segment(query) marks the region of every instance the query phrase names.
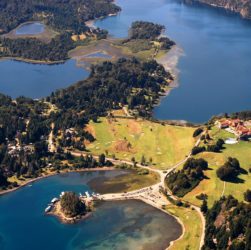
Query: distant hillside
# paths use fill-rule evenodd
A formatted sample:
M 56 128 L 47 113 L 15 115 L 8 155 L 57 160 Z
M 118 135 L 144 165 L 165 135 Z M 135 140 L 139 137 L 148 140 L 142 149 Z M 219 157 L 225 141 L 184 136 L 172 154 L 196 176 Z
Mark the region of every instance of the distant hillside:
M 251 0 L 194 0 L 194 1 L 213 6 L 227 9 L 228 10 L 238 13 L 244 18 L 251 19 Z

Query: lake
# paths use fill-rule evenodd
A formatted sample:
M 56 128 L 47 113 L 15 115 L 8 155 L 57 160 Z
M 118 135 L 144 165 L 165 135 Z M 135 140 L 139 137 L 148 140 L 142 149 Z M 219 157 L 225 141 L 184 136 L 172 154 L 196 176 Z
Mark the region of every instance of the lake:
M 16 191 L 0 197 L 0 250 L 30 250 L 34 249 L 39 250 L 53 250 L 58 249 L 63 250 L 98 249 L 150 249 L 161 250 L 168 246 L 169 242 L 179 237 L 182 231 L 181 227 L 174 218 L 142 202 L 138 201 L 104 202 L 99 205 L 91 217 L 76 224 L 71 225 L 61 224 L 56 217 L 44 215 L 44 210 L 53 197 L 58 197 L 61 191 L 71 191 L 80 192 L 91 191 L 87 184 L 89 181 L 101 176 L 113 178 L 122 173 L 124 171 L 109 171 L 105 172 L 93 172 L 73 173 L 54 176 L 39 181 Z
M 45 97 L 51 94 L 52 91 L 70 86 L 72 84 L 80 80 L 85 79 L 89 75 L 88 71 L 76 66 L 76 60 L 69 60 L 64 63 L 60 64 L 49 65 L 41 64 L 34 64 L 28 63 L 12 60 L 1 60 L 0 63 L 0 92 L 9 95 L 14 98 L 22 95 L 33 98 L 38 98 Z
M 43 24 L 39 22 L 29 22 L 31 23 L 26 23 L 21 25 L 16 29 L 15 34 L 18 35 L 35 35 L 40 34 L 44 32 L 45 28 L 44 24 Z
M 154 118 L 163 119 L 187 120 L 193 122 L 205 122 L 212 116 L 216 114 L 245 110 L 250 109 L 251 105 L 251 82 L 250 77 L 251 59 L 251 22 L 244 20 L 237 16 L 218 9 L 203 6 L 191 5 L 186 5 L 179 1 L 167 0 L 144 0 L 144 5 L 142 0 L 117 0 L 116 3 L 123 8 L 119 15 L 99 20 L 94 24 L 99 27 L 106 29 L 115 37 L 126 37 L 131 23 L 136 20 L 144 20 L 162 24 L 166 26 L 166 34 L 174 40 L 183 51 L 183 55 L 180 59 L 177 66 L 179 72 L 179 86 L 170 93 L 167 97 L 163 98 L 160 105 L 154 109 Z

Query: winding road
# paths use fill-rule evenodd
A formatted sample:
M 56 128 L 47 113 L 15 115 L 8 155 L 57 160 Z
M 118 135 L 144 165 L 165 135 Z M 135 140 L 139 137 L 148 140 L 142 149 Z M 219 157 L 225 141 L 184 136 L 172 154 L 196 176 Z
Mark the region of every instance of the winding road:
M 132 166 L 135 165 L 140 168 L 149 170 L 159 174 L 160 178 L 160 182 L 154 185 L 144 188 L 129 192 L 123 193 L 115 193 L 100 195 L 98 199 L 105 200 L 115 200 L 136 199 L 141 200 L 146 203 L 151 205 L 158 209 L 163 210 L 161 211 L 168 212 L 162 208 L 167 204 L 167 200 L 165 196 L 160 191 L 161 189 L 166 190 L 165 180 L 168 175 L 174 171 L 180 166 L 186 162 L 192 155 L 191 151 L 188 156 L 183 160 L 179 162 L 172 167 L 165 170 L 159 170 L 151 166 L 147 166 L 137 163 L 131 161 L 109 158 L 105 158 L 110 161 L 115 165 L 127 164 Z M 201 219 L 202 231 L 201 233 L 200 248 L 201 249 L 204 243 L 205 235 L 205 229 L 206 223 L 205 218 L 199 207 L 193 204 L 189 203 L 191 208 L 195 210 L 199 215 Z M 89 154 L 77 151 L 70 151 L 72 155 L 78 157 L 85 156 Z M 172 193 L 169 189 L 167 193 L 172 199 L 176 200 L 181 199 L 172 194 Z M 195 146 L 197 146 L 200 144 L 202 133 L 198 140 L 196 141 Z M 91 155 L 98 160 L 99 156 L 95 155 Z M 185 229 L 184 224 L 182 226 L 184 231 Z M 182 222 L 179 220 L 180 224 Z

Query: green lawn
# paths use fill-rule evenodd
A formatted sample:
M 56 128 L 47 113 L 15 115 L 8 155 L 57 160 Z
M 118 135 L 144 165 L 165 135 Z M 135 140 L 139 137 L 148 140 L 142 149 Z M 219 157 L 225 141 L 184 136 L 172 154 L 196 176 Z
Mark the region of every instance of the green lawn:
M 107 152 L 109 156 L 115 155 L 119 159 L 131 160 L 133 156 L 140 162 L 143 154 L 145 156 L 147 161 L 150 162 L 150 157 L 157 168 L 164 169 L 170 168 L 177 163 L 185 158 L 191 150 L 195 142 L 192 136 L 194 129 L 190 128 L 166 125 L 164 126 L 160 124 L 144 120 L 118 119 L 112 121 L 105 118 L 102 118 L 100 123 L 90 123 L 87 129 L 94 135 L 97 140 L 94 143 L 87 145 L 87 149 L 94 154 L 99 154 Z
M 246 170 L 249 173 L 239 175 L 240 183 L 235 183 L 225 182 L 225 188 L 224 195 L 232 195 L 238 199 L 243 201 L 243 194 L 246 190 L 251 188 L 251 175 L 248 171 L 251 166 L 251 143 L 249 142 L 240 141 L 238 144 L 230 145 L 225 145 L 224 144 L 225 148 L 222 153 L 215 153 L 205 152 L 198 155 L 197 157 L 201 157 L 208 161 L 210 169 L 205 172 L 206 175 L 209 179 L 204 180 L 191 192 L 185 196 L 185 199 L 198 205 L 201 203 L 195 196 L 201 193 L 206 193 L 209 197 L 208 201 L 210 207 L 214 201 L 219 199 L 223 193 L 224 187 L 224 182 L 219 179 L 216 175 L 216 171 L 218 167 L 224 164 L 228 157 L 233 157 L 237 158 L 240 162 L 242 168 Z M 233 135 L 223 130 L 217 131 L 220 130 L 214 127 L 210 133 L 215 139 L 221 138 L 225 139 L 230 137 L 234 137 Z
M 171 205 L 166 206 L 166 210 L 171 214 L 180 219 L 181 221 L 184 225 L 185 229 L 184 236 L 180 239 L 177 241 L 173 243 L 175 244 L 168 249 L 172 250 L 198 250 L 200 245 L 200 240 L 202 229 L 200 218 L 198 213 L 190 208 L 178 207 L 176 206 L 171 204 Z

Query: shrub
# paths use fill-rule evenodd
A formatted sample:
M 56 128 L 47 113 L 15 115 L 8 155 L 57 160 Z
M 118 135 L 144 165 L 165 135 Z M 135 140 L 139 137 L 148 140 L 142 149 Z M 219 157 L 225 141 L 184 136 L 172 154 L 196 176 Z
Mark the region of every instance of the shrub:
M 203 147 L 196 146 L 192 149 L 192 153 L 191 151 L 192 155 L 195 155 L 205 151 L 206 149 L 203 145 Z
M 197 137 L 199 135 L 203 132 L 203 129 L 202 128 L 198 128 L 194 131 L 193 136 L 193 137 Z
M 250 202 L 251 202 L 251 190 L 248 189 L 244 194 L 244 197 L 245 201 Z
M 218 169 L 216 173 L 217 173 L 218 178 L 220 178 L 222 180 L 227 181 L 236 178 L 239 174 L 241 169 L 240 166 L 239 161 L 235 158 L 233 158 L 229 157 L 227 162 L 224 165 L 219 168 Z

